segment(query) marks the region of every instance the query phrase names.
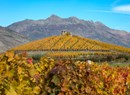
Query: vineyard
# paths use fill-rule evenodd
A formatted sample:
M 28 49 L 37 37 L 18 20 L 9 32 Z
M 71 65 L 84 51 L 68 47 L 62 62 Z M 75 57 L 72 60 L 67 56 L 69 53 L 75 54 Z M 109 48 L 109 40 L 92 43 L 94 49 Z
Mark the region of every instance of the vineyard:
M 126 54 L 111 52 L 47 52 L 44 56 L 50 57 L 56 60 L 62 59 L 63 60 L 70 60 L 68 59 L 73 60 L 77 60 L 82 61 L 91 60 L 95 62 L 106 62 L 106 61 L 110 63 L 117 62 L 125 63 L 128 62 L 126 63 L 130 62 L 130 54 Z M 38 56 L 39 55 L 35 55 L 35 56 L 32 57 L 34 58 L 35 60 Z M 34 57 L 36 56 L 36 58 Z
M 116 60 L 126 62 L 130 62 L 130 49 L 123 47 L 105 43 L 73 35 L 62 35 L 58 36 L 54 36 L 35 41 L 30 42 L 12 49 L 6 53 L 0 54 L 0 95 L 130 95 L 130 66 L 111 66 L 105 61 L 110 62 Z M 33 56 L 28 55 L 29 52 L 35 55 Z M 35 54 L 43 54 L 39 56 Z M 76 60 L 71 59 L 76 57 Z
M 66 58 L 64 57 L 68 58 L 66 57 L 74 58 L 79 57 L 83 57 L 88 58 L 86 57 L 92 56 L 99 55 L 97 56 L 101 55 L 105 56 L 114 55 L 118 55 L 122 53 L 114 52 L 88 52 L 82 51 L 78 52 L 74 51 L 71 51 L 67 52 L 69 51 L 65 51 L 59 52 L 61 51 L 57 52 L 59 51 L 54 51 L 52 52 L 47 52 L 46 55 L 50 57 L 55 57 Z
M 47 57 L 43 57 L 38 61 L 36 62 L 31 58 L 26 55 L 26 53 L 23 53 L 19 55 L 15 55 L 14 52 L 7 52 L 7 53 L 0 55 L 0 95 L 130 95 L 130 67 L 118 67 L 120 66 L 112 67 L 107 64 L 108 63 L 103 63 L 99 65 L 90 61 L 76 61 L 68 60 L 62 61 L 64 60 L 60 60 L 54 61 L 56 60 Z
M 26 44 L 13 48 L 12 50 L 17 51 L 91 51 L 108 52 L 117 52 L 130 53 L 130 49 L 128 48 L 123 47 L 114 45 L 112 44 L 110 44 L 98 41 L 89 39 L 87 38 L 83 38 L 79 36 L 71 35 L 61 35 L 59 36 L 53 36 L 46 38 L 35 41 L 30 42 Z

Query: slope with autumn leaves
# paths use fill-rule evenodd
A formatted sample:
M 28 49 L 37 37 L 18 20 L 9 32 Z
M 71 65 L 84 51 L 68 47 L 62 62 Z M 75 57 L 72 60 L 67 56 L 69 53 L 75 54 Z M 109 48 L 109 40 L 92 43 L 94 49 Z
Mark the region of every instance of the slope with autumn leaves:
M 124 52 L 128 52 L 126 53 L 130 52 L 130 49 L 128 48 L 123 47 L 114 45 L 112 44 L 110 44 L 98 41 L 86 38 L 80 37 L 81 36 L 71 35 L 61 35 L 59 36 L 53 36 L 49 37 L 34 41 L 28 43 L 17 47 L 12 49 L 12 50 L 19 51 L 107 51 Z

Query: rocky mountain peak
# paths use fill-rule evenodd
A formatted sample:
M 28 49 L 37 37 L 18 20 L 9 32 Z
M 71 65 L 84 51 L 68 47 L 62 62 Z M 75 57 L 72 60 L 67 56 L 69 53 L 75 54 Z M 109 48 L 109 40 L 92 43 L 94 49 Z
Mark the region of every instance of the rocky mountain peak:
M 68 20 L 73 23 L 81 23 L 82 20 L 78 19 L 79 18 L 72 16 L 74 17 L 69 17 Z
M 52 16 L 51 14 L 51 16 L 46 19 L 48 20 L 57 20 L 62 19 L 58 16 L 53 14 Z

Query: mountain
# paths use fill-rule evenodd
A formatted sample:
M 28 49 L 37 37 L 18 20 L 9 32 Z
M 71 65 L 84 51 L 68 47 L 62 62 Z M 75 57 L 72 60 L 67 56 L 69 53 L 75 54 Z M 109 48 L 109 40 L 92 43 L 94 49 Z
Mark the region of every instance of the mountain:
M 88 38 L 93 38 L 91 39 L 99 40 L 105 42 L 110 43 L 127 47 L 130 47 L 130 33 L 129 33 L 125 31 L 118 30 L 112 29 L 106 26 L 102 23 L 97 21 L 97 22 L 82 20 L 75 17 L 63 18 L 61 18 L 55 15 L 52 15 L 46 19 L 36 20 L 32 20 L 26 19 L 26 20 L 14 23 L 8 26 L 8 28 L 24 35 L 28 37 L 29 37 L 34 40 L 36 39 L 40 39 L 46 37 L 48 37 L 54 35 L 58 35 L 60 34 L 62 30 L 71 31 L 72 33 L 73 34 Z M 113 21 L 112 23 L 114 23 Z
M 26 39 L 28 38 L 18 33 L 6 28 L 0 26 L 0 53 L 5 51 L 16 46 L 23 44 L 29 41 L 30 40 Z
M 53 36 L 49 37 L 34 41 L 27 43 L 17 47 L 13 48 L 13 50 L 17 51 L 21 51 L 25 50 L 30 51 L 99 51 L 97 52 L 102 51 L 100 52 L 105 51 L 111 52 L 112 51 L 116 52 L 114 51 L 126 52 L 130 52 L 130 49 L 128 48 L 123 47 L 114 45 L 112 44 L 108 44 L 103 42 L 90 39 L 81 37 L 80 36 L 72 35 L 68 32 L 63 32 L 62 35 L 58 36 Z

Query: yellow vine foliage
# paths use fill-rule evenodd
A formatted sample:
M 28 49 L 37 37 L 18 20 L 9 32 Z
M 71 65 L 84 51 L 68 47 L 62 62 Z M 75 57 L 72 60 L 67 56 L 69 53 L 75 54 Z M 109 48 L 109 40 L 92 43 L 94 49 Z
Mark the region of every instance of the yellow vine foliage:
M 108 63 L 103 63 L 100 65 L 96 63 L 90 61 L 84 62 L 86 61 L 79 61 L 65 60 L 67 61 L 59 60 L 55 61 L 54 59 L 47 57 L 43 57 L 38 61 L 33 60 L 33 59 L 21 54 L 22 55 L 15 55 L 12 51 L 7 53 L 0 56 L 0 95 L 130 95 L 130 67 L 122 67 L 116 66 L 118 67 L 112 67 L 107 64 Z M 11 60 L 9 60 L 10 58 L 11 56 Z
M 6 53 L 0 56 L 0 95 L 39 95 L 42 89 L 43 87 L 44 89 L 43 83 L 44 85 L 44 80 L 48 73 L 54 65 L 54 60 L 49 58 L 43 58 L 36 63 L 34 63 L 32 58 L 28 58 L 23 55 L 15 55 L 14 52 L 10 51 L 11 52 L 6 52 Z M 43 91 L 44 93 L 44 90 Z
M 22 45 L 12 49 L 12 50 L 19 51 L 46 51 L 52 50 L 53 52 L 53 50 L 58 51 L 107 51 L 112 52 L 110 51 L 121 52 L 130 53 L 130 49 L 128 48 L 127 48 L 120 46 L 115 45 L 102 42 L 86 38 L 80 37 L 81 36 L 69 35 L 62 35 L 58 36 L 53 36 L 42 39 L 36 41 L 30 42 L 26 44 Z

